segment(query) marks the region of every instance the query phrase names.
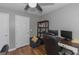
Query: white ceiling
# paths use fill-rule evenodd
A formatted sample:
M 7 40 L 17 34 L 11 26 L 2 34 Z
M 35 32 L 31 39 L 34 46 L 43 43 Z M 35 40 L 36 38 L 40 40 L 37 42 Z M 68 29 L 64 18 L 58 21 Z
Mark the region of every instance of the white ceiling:
M 42 4 L 40 3 L 41 8 L 42 6 L 43 12 L 40 12 L 36 9 L 30 9 L 27 11 L 24 10 L 24 9 L 27 4 L 25 3 L 0 3 L 0 7 L 2 7 L 10 9 L 19 11 L 24 12 L 26 12 L 37 15 L 39 15 L 43 14 L 41 15 L 46 14 L 52 11 L 57 10 L 57 9 L 67 5 L 69 3 L 50 3 L 50 5 L 48 4 L 47 6 L 47 3 Z

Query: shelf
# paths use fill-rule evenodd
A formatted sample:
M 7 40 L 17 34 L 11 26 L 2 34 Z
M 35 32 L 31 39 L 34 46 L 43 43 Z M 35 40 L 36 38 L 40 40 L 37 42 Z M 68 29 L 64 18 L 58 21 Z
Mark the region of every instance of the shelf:
M 49 28 L 47 27 L 37 27 L 40 28 Z
M 44 33 L 42 32 L 37 32 L 42 34 Z

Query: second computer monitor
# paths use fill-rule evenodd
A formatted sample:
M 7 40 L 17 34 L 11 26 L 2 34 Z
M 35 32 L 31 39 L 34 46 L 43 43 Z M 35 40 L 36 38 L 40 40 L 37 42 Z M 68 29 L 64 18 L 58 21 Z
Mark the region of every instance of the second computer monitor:
M 72 31 L 69 31 L 61 30 L 61 36 L 65 38 L 65 40 L 72 40 Z

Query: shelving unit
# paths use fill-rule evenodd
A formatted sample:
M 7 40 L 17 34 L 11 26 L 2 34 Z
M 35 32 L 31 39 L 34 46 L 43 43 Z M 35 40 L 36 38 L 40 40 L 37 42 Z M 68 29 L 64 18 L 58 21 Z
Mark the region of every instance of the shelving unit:
M 48 32 L 49 28 L 49 21 L 48 20 L 44 20 L 44 21 L 37 22 L 37 36 L 41 38 L 43 38 L 43 32 Z

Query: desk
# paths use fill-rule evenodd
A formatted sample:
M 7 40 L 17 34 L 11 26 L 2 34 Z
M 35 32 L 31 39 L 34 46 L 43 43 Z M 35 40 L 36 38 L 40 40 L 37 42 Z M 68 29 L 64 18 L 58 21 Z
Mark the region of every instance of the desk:
M 62 39 L 60 40 L 59 40 L 58 44 L 59 46 L 70 50 L 74 52 L 74 53 L 76 56 L 79 52 L 79 44 L 77 43 L 72 43 L 71 41 L 67 41 Z

